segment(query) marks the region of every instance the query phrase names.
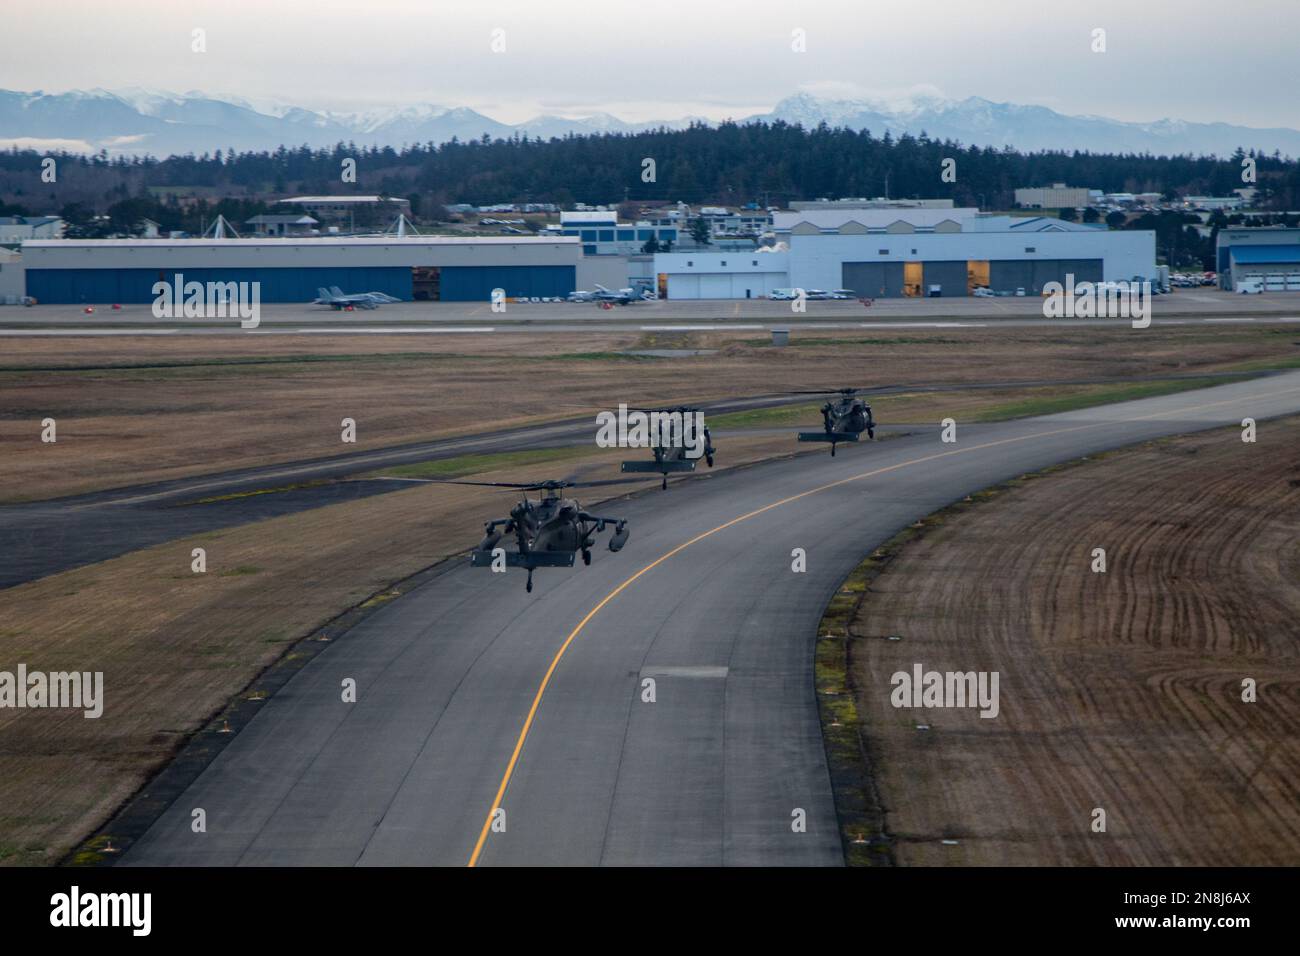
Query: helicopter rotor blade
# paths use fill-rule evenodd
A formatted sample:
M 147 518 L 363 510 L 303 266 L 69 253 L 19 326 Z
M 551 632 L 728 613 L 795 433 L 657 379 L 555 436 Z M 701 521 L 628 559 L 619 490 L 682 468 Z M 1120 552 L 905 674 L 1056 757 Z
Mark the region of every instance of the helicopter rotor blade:
M 492 487 L 531 490 L 544 487 L 547 483 L 539 483 L 535 482 L 527 483 L 498 482 L 469 481 L 457 479 L 424 479 L 432 483 L 443 483 L 484 487 Z
M 879 385 L 866 387 L 846 387 L 831 389 L 790 390 L 780 394 L 802 394 L 819 395 L 842 394 L 855 394 L 861 392 L 873 391 L 904 387 L 899 385 Z
M 579 481 L 553 480 L 523 483 L 469 481 L 457 479 L 427 479 L 431 482 L 486 487 L 508 488 L 522 490 L 544 490 L 551 489 L 555 490 L 571 487 L 588 487 L 632 483 L 650 479 L 640 477 L 636 478 L 624 478 L 593 481 Z

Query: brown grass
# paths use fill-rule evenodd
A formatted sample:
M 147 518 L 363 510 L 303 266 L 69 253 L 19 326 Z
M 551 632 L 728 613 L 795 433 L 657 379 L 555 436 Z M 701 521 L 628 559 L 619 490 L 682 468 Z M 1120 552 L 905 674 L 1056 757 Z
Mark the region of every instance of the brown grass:
M 641 333 L 333 336 L 242 336 L 8 340 L 0 371 L 0 501 L 28 500 L 231 469 L 318 457 L 580 414 L 578 406 L 607 407 L 616 403 L 674 403 L 842 384 L 940 383 L 1071 378 L 1135 379 L 1141 376 L 1218 369 L 1238 362 L 1295 358 L 1294 328 L 1204 326 L 1178 328 L 1065 330 L 1057 328 L 796 332 L 794 346 L 776 350 L 749 333 Z M 637 346 L 718 348 L 718 354 L 690 358 L 638 359 L 617 354 Z M 58 443 L 40 442 L 40 421 L 48 415 L 58 422 Z M 340 421 L 347 416 L 358 422 L 356 445 L 340 443 Z
M 103 671 L 106 703 L 101 719 L 84 719 L 79 711 L 0 709 L 0 864 L 52 864 L 100 825 L 173 754 L 182 742 L 294 643 L 340 613 L 408 575 L 472 546 L 481 536 L 483 520 L 503 515 L 513 500 L 507 492 L 461 486 L 416 484 L 406 490 L 180 540 L 0 592 L 0 666 L 10 670 L 23 661 L 33 670 Z M 730 439 L 725 464 L 730 466 L 791 452 L 788 435 Z M 614 477 L 625 451 L 614 449 L 559 464 L 559 474 L 581 469 L 585 481 Z M 482 476 L 490 480 L 530 480 L 556 476 L 556 465 L 540 464 Z M 205 547 L 209 564 L 204 575 L 190 571 L 191 548 Z

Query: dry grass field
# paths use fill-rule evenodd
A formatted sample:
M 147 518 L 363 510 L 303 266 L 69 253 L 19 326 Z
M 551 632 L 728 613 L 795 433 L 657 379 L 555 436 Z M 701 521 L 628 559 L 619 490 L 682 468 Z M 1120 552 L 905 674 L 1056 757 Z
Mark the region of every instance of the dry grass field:
M 789 348 L 774 348 L 753 333 L 650 333 L 310 336 L 258 336 L 8 339 L 0 368 L 0 501 L 30 500 L 256 465 L 291 461 L 572 416 L 580 411 L 557 402 L 607 408 L 619 402 L 665 404 L 846 384 L 947 384 L 1044 379 L 1131 379 L 1296 360 L 1295 328 L 1259 326 L 1154 327 L 1147 330 L 1034 328 L 864 331 L 861 335 L 797 331 Z M 649 347 L 718 349 L 708 356 L 658 358 L 630 355 L 627 350 Z M 340 444 L 340 421 L 347 416 L 357 421 L 357 444 Z M 57 421 L 57 444 L 40 442 L 41 422 L 47 416 Z
M 904 544 L 871 584 L 850 627 L 849 672 L 896 861 L 903 864 L 1104 865 L 1296 865 L 1300 858 L 1300 419 L 1263 423 L 1260 443 L 1242 444 L 1237 430 L 1218 431 L 1145 445 L 1029 479 L 928 521 L 918 538 Z M 1001 712 L 995 720 L 959 709 L 896 709 L 890 704 L 891 675 L 920 661 L 928 671 L 999 671 Z M 1107 573 L 1091 572 L 1095 547 L 1106 548 Z M 1105 834 L 1090 829 L 1097 807 L 1108 814 Z M 1257 682 L 1258 701 L 1242 702 L 1245 678 Z
M 1293 362 L 1294 329 L 1207 327 L 1142 332 L 1041 329 L 893 331 L 854 336 L 802 333 L 784 350 L 738 333 L 448 336 L 352 336 L 9 340 L 0 372 L 0 499 L 17 501 L 319 456 L 581 414 L 579 406 L 707 400 L 796 388 L 865 384 L 1104 379 L 1113 385 L 892 395 L 875 402 L 881 421 L 933 422 L 946 413 L 979 418 L 1053 410 L 1060 401 L 1132 398 L 1133 379 Z M 0 667 L 38 660 L 42 669 L 103 670 L 111 719 L 87 720 L 64 711 L 0 711 L 0 864 L 54 862 L 106 819 L 200 727 L 292 645 L 344 610 L 477 541 L 483 519 L 500 514 L 502 495 L 482 489 L 417 485 L 409 489 L 188 538 L 0 591 Z M 719 468 L 794 453 L 790 425 L 816 422 L 815 408 L 746 413 L 721 423 Z M 572 449 L 549 458 L 461 462 L 482 478 L 541 478 L 581 470 L 588 479 L 612 475 L 621 454 Z M 647 358 L 625 354 L 636 347 L 717 349 L 699 357 Z M 339 420 L 346 415 L 358 421 L 358 445 L 339 444 Z M 39 422 L 48 415 L 59 421 L 58 443 L 39 443 Z M 191 574 L 188 555 L 196 545 L 209 551 L 208 573 Z

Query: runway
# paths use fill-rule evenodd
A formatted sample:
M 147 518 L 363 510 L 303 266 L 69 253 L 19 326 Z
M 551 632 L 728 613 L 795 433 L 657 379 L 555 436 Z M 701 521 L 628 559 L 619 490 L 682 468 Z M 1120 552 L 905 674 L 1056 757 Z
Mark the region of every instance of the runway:
M 103 304 L 91 315 L 70 304 L 0 309 L 0 337 L 78 337 L 255 335 L 413 335 L 434 336 L 542 334 L 603 332 L 724 331 L 765 333 L 774 327 L 792 331 L 887 329 L 998 329 L 1032 327 L 1083 328 L 1130 328 L 1130 318 L 1045 318 L 1042 299 L 1031 297 L 882 299 L 865 308 L 859 301 L 810 300 L 804 312 L 794 312 L 789 302 L 761 300 L 658 300 L 605 309 L 593 303 L 511 303 L 500 313 L 484 302 L 400 302 L 372 311 L 346 313 L 308 304 L 268 304 L 261 306 L 258 327 L 243 329 L 237 320 L 155 318 L 148 305 L 128 305 L 115 312 Z M 1159 296 L 1151 304 L 1152 325 L 1177 326 L 1226 323 L 1261 324 L 1300 323 L 1295 292 L 1246 296 L 1206 289 Z
M 813 688 L 812 665 L 816 627 L 830 595 L 862 557 L 902 527 L 965 494 L 1056 462 L 1160 436 L 1260 420 L 1256 445 L 1227 430 L 1223 440 L 1240 443 L 1244 468 L 1252 455 L 1273 454 L 1266 419 L 1300 410 L 1300 371 L 1134 402 L 1000 424 L 959 426 L 956 444 L 944 444 L 936 430 L 826 455 L 759 465 L 596 506 L 596 513 L 630 519 L 632 539 L 618 555 L 598 546 L 591 567 L 537 571 L 535 593 L 525 594 L 522 571 L 497 574 L 460 565 L 376 612 L 317 656 L 276 693 L 123 857 L 126 865 L 837 865 L 842 857 Z M 807 550 L 807 572 L 791 571 L 793 548 Z M 344 680 L 356 680 L 357 702 L 342 702 Z M 190 827 L 196 807 L 206 811 L 206 833 Z M 654 702 L 644 700 L 646 678 L 655 680 Z M 1094 542 L 1080 542 L 1081 567 Z

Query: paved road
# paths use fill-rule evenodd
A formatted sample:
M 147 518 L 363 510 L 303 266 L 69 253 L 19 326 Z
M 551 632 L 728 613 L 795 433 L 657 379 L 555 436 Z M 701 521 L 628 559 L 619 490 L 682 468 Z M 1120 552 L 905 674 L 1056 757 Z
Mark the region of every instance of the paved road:
M 244 331 L 237 321 L 156 319 L 147 305 L 128 306 L 116 313 L 103 306 L 88 316 L 78 306 L 58 305 L 0 309 L 0 337 L 242 334 L 247 335 L 536 333 L 719 330 L 764 332 L 773 327 L 797 330 L 884 328 L 991 329 L 1040 326 L 1092 327 L 1099 326 L 1129 327 L 1130 319 L 1045 319 L 1042 300 L 1036 297 L 986 298 L 879 299 L 866 309 L 858 301 L 812 301 L 804 313 L 793 313 L 789 303 L 763 300 L 671 300 L 647 302 L 604 310 L 591 303 L 512 303 L 500 314 L 483 302 L 398 303 L 363 313 L 340 313 L 307 304 L 269 304 L 261 307 L 259 327 Z M 1153 299 L 1153 323 L 1161 325 L 1300 322 L 1300 296 L 1290 293 L 1245 296 L 1207 289 L 1182 291 Z
M 759 466 L 600 506 L 599 511 L 631 518 L 632 540 L 620 554 L 598 551 L 591 567 L 537 572 L 537 591 L 525 594 L 522 575 L 457 567 L 369 617 L 290 680 L 128 852 L 126 864 L 636 864 L 836 864 L 842 861 L 810 670 L 816 624 L 835 587 L 866 552 L 915 519 L 974 490 L 1058 461 L 1145 439 L 1300 411 L 1300 371 L 1274 377 L 1091 410 L 985 426 L 959 426 L 957 445 L 943 444 L 934 432 L 821 456 Z M 1256 445 L 1241 444 L 1244 468 L 1255 455 L 1273 454 L 1266 423 Z M 342 703 L 339 688 L 346 677 L 357 680 L 358 702 Z M 791 573 L 794 547 L 807 549 L 807 573 Z M 207 833 L 191 833 L 191 810 L 207 812 Z M 505 810 L 504 833 L 486 826 L 494 806 Z M 654 704 L 639 697 L 645 676 L 658 682 Z M 792 832 L 794 810 L 807 813 L 807 832 Z

